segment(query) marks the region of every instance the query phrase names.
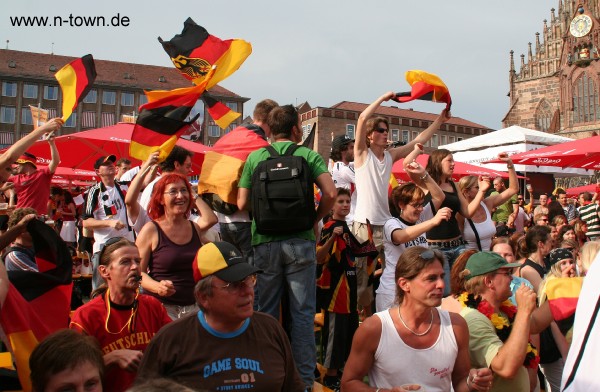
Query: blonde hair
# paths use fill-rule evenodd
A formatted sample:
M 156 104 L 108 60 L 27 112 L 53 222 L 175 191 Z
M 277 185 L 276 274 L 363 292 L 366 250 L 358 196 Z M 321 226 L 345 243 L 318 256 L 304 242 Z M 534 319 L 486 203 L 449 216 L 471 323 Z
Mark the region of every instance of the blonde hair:
M 588 271 L 595 259 L 597 255 L 600 250 L 600 241 L 589 241 L 591 242 L 586 242 L 580 250 L 578 263 L 581 269 L 580 273 L 584 274 Z
M 464 176 L 459 180 L 458 184 L 460 189 L 463 193 L 465 192 L 474 186 L 478 184 L 478 177 L 476 176 Z

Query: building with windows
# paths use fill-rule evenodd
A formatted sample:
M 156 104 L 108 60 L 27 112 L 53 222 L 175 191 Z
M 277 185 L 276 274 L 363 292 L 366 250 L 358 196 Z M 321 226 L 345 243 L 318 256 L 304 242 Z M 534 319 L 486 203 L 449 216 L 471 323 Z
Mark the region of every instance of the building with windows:
M 600 77 L 600 2 L 596 0 L 581 0 L 577 2 L 564 0 L 558 0 L 558 10 L 551 8 L 550 21 L 544 19 L 541 33 L 535 33 L 535 44 L 529 43 L 527 55 L 521 53 L 519 70 L 515 69 L 514 52 L 510 51 L 509 90 L 510 107 L 502 122 L 505 127 L 515 125 L 552 133 L 557 133 L 574 138 L 582 138 L 599 134 L 600 126 L 600 103 L 599 99 Z
M 306 138 L 315 123 L 317 124 L 314 145 L 314 150 L 318 151 L 324 158 L 329 159 L 332 139 L 336 136 L 344 134 L 353 139 L 355 138 L 356 124 L 360 113 L 366 109 L 369 104 L 344 101 L 330 107 L 318 107 L 312 108 L 307 102 L 297 107 L 301 115 L 304 137 Z M 380 106 L 375 114 L 387 118 L 390 125 L 389 139 L 390 143 L 407 142 L 414 140 L 418 134 L 424 130 L 437 118 L 438 114 L 421 112 L 410 109 L 403 109 L 393 106 Z M 436 132 L 426 146 L 427 152 L 440 146 L 487 133 L 494 130 L 458 117 L 453 117 Z
M 147 102 L 143 90 L 167 90 L 191 86 L 190 82 L 181 76 L 178 70 L 173 67 L 166 67 L 101 60 L 95 59 L 97 77 L 93 87 L 62 128 L 61 134 L 68 134 L 80 131 L 112 125 L 123 120 L 123 116 L 136 116 L 139 106 Z M 0 145 L 7 146 L 33 130 L 33 123 L 29 105 L 38 106 L 49 110 L 50 118 L 60 115 L 62 104 L 62 95 L 54 74 L 63 66 L 76 59 L 73 57 L 0 49 L 0 81 L 1 85 L 0 106 Z M 220 129 L 206 112 L 203 102 L 199 99 L 191 114 L 201 113 L 199 122 L 192 130 L 191 138 L 209 145 L 213 144 L 220 136 L 240 124 L 243 117 L 243 105 L 249 100 L 217 85 L 210 90 L 211 94 L 235 111 L 242 114 L 227 130 Z

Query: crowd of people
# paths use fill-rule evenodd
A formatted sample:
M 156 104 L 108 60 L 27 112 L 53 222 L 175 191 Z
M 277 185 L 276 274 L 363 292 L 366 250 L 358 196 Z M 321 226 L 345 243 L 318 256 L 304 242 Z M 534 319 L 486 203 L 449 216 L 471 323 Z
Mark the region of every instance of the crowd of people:
M 0 195 L 10 206 L 0 239 L 3 255 L 0 265 L 0 306 L 7 300 L 12 271 L 41 272 L 28 222 L 41 216 L 76 254 L 90 254 L 93 292 L 73 312 L 68 325 L 43 339 L 29 357 L 30 382 L 34 391 L 87 390 L 99 391 L 210 390 L 311 391 L 316 377 L 333 391 L 529 391 L 596 390 L 592 366 L 581 357 L 594 355 L 594 349 L 585 350 L 598 308 L 574 311 L 575 301 L 557 301 L 558 295 L 575 287 L 586 297 L 599 296 L 589 282 L 600 247 L 600 213 L 598 193 L 582 193 L 577 201 L 568 198 L 564 190 L 536 195 L 530 186 L 522 193 L 511 157 L 501 153 L 509 179 L 469 176 L 453 181 L 454 160 L 450 150 L 433 150 L 425 167 L 416 161 L 424 146 L 451 114 L 445 109 L 429 127 L 404 146 L 388 148 L 389 120 L 375 114 L 381 104 L 396 95 L 388 91 L 368 106 L 358 119 L 355 140 L 343 134 L 333 138 L 330 165 L 316 152 L 302 145 L 302 123 L 296 108 L 266 99 L 256 105 L 252 123 L 241 126 L 269 145 L 249 153 L 234 185 L 238 201 L 225 213 L 189 184 L 192 153 L 178 146 L 160 163 L 158 151 L 136 168 L 125 157 L 99 156 L 93 166 L 100 181 L 85 191 L 52 188 L 50 182 L 60 160 L 53 138 L 63 123 L 55 118 L 12 145 L 0 158 Z M 49 167 L 40 167 L 27 148 L 42 137 L 48 142 L 52 157 Z M 411 181 L 390 189 L 391 166 L 400 159 Z M 324 313 L 320 341 L 315 344 L 315 313 Z M 316 363 L 326 368 L 322 377 Z

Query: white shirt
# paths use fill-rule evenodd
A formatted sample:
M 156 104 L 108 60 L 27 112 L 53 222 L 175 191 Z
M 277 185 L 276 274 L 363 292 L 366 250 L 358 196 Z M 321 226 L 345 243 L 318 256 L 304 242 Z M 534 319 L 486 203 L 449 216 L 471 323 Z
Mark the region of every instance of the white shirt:
M 371 224 L 381 226 L 392 216 L 389 211 L 388 194 L 389 182 L 393 163 L 391 155 L 388 151 L 384 151 L 384 158 L 381 162 L 369 147 L 367 158 L 363 165 L 359 168 L 355 168 L 355 179 L 357 191 L 357 200 L 355 212 L 354 221 L 361 223 L 366 223 L 367 218 Z

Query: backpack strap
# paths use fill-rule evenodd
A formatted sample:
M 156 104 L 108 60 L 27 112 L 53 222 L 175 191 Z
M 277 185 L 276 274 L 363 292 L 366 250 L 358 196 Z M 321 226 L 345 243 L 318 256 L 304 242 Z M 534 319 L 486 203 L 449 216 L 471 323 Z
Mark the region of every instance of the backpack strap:
M 293 143 L 289 146 L 286 151 L 283 155 L 286 156 L 292 156 L 295 151 L 300 147 L 300 145 Z
M 474 233 L 478 249 L 480 250 L 478 251 L 482 251 L 482 248 L 480 238 L 473 221 L 472 220 L 467 218 L 466 220 L 467 220 L 471 227 Z
M 271 157 L 277 157 L 281 155 L 270 145 L 267 146 L 265 146 L 264 149 L 269 153 Z

